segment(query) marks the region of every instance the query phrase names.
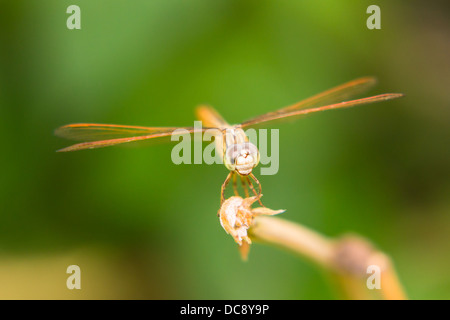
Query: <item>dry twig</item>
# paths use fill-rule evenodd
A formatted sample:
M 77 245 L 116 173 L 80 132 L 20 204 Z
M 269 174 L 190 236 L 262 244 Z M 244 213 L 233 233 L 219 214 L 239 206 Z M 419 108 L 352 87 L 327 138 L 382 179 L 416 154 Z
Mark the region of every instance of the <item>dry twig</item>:
M 389 257 L 385 254 L 377 250 L 366 240 L 359 236 L 349 235 L 336 239 L 331 239 L 301 225 L 271 216 L 285 211 L 265 208 L 251 208 L 251 205 L 259 198 L 253 197 L 244 199 L 236 196 L 226 200 L 219 211 L 220 221 L 226 232 L 230 234 L 238 244 L 242 258 L 246 260 L 252 240 L 274 245 L 288 250 L 308 259 L 323 268 L 331 272 L 344 296 L 349 299 L 370 299 L 376 297 L 399 300 L 407 298 Z M 371 270 L 379 273 L 379 290 L 370 290 L 372 283 Z

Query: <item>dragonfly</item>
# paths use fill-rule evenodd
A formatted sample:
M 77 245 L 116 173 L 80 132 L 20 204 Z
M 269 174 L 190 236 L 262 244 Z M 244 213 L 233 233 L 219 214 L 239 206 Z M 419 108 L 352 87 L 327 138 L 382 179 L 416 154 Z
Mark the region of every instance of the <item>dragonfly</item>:
M 267 125 L 277 120 L 292 119 L 317 112 L 351 107 L 395 99 L 404 96 L 400 93 L 387 93 L 363 98 L 348 100 L 355 96 L 362 94 L 374 86 L 377 80 L 373 77 L 362 77 L 340 85 L 288 106 L 250 119 L 239 124 L 231 125 L 212 107 L 204 105 L 197 107 L 196 111 L 197 117 L 202 123 L 202 127 L 149 127 L 107 124 L 87 123 L 68 124 L 55 130 L 56 135 L 65 138 L 80 141 L 84 141 L 56 151 L 65 152 L 99 148 L 152 139 L 158 139 L 174 135 L 178 128 L 188 133 L 204 132 L 208 130 L 215 129 L 217 133 L 215 137 L 216 147 L 229 173 L 222 185 L 220 199 L 222 204 L 225 198 L 225 189 L 232 179 L 235 196 L 239 194 L 236 182 L 239 177 L 247 199 L 251 191 L 259 200 L 262 194 L 261 184 L 252 171 L 258 164 L 260 159 L 259 152 L 256 146 L 250 142 L 244 130 L 258 126 Z M 253 184 L 257 186 L 258 192 Z

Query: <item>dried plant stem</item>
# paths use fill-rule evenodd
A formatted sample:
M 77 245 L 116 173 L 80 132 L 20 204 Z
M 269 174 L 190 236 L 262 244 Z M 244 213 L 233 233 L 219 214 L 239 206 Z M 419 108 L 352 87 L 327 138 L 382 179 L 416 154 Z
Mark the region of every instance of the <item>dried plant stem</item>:
M 278 218 L 269 216 L 256 216 L 252 226 L 249 230 L 252 240 L 272 244 L 289 250 L 309 259 L 332 273 L 345 297 L 349 299 L 369 299 L 379 295 L 380 298 L 398 300 L 407 298 L 390 260 L 385 254 L 374 249 L 368 241 L 358 236 L 346 236 L 336 239 L 330 239 L 301 225 Z M 377 266 L 381 272 L 380 276 L 381 288 L 377 290 L 370 290 L 366 284 L 368 277 L 367 268 L 372 265 Z
M 256 217 L 253 225 L 250 231 L 253 239 L 262 240 L 262 241 L 286 248 L 312 260 L 320 265 L 328 267 L 332 258 L 334 247 L 331 241 L 323 236 L 305 227 L 279 218 L 271 217 Z

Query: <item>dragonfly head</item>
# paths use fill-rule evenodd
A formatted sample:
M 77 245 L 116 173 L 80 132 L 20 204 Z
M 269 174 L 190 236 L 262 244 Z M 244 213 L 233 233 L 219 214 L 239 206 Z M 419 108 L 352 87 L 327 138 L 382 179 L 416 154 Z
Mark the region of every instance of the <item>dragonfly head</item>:
M 240 175 L 246 176 L 251 173 L 253 168 L 259 163 L 260 157 L 259 151 L 255 145 L 249 142 L 245 142 L 238 144 L 234 144 L 227 147 L 224 157 L 224 163 L 227 168 L 231 171 L 236 171 Z

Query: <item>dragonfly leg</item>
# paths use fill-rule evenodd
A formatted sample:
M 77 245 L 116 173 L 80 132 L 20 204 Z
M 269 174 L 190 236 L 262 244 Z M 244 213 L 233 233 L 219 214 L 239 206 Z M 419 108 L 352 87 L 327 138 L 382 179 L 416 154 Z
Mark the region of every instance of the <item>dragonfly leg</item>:
M 232 172 L 231 170 L 230 172 L 226 178 L 223 184 L 222 183 L 221 192 L 221 199 L 220 204 L 222 205 L 225 200 L 225 195 L 224 197 L 226 187 L 228 184 L 230 180 L 234 174 L 233 170 Z
M 245 177 L 244 176 L 240 176 L 242 187 L 244 191 L 246 199 L 247 198 L 249 197 L 249 192 L 248 187 L 246 183 Z
M 247 176 L 246 175 L 246 179 L 249 186 L 254 195 L 259 198 L 260 196 L 261 195 L 257 193 L 249 177 Z
M 259 181 L 253 174 L 254 173 L 250 173 L 249 175 L 255 182 L 258 186 L 258 194 L 256 194 L 256 190 L 255 192 L 253 185 L 247 175 L 247 177 L 249 184 L 251 187 L 251 188 L 255 194 L 256 195 L 258 196 L 258 201 L 261 206 L 265 207 L 262 203 L 260 199 L 262 195 L 262 190 L 261 185 Z
M 235 174 L 233 174 L 233 188 L 235 196 L 239 196 L 239 193 L 237 187 L 237 175 Z

